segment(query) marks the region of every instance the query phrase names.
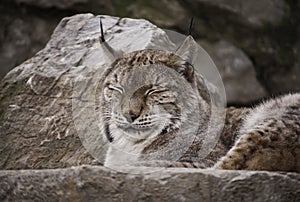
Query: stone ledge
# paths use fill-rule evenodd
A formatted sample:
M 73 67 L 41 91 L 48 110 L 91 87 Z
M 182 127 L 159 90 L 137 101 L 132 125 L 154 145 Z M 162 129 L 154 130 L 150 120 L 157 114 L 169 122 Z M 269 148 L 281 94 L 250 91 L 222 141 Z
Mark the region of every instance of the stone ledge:
M 3 201 L 104 201 L 215 201 L 280 201 L 300 201 L 300 175 L 295 173 L 258 172 L 254 171 L 225 171 L 221 170 L 172 168 L 165 168 L 160 171 L 155 172 L 151 172 L 151 168 L 136 168 L 136 171 L 147 173 L 143 174 L 132 174 L 120 173 L 101 166 L 79 166 L 62 169 L 28 170 L 4 170 L 0 171 L 0 200 Z

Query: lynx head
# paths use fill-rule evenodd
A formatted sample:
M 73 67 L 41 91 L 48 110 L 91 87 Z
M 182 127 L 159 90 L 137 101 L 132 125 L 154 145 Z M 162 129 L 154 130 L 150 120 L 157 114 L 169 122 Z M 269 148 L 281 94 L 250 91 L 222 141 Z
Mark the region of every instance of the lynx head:
M 193 47 L 196 43 L 190 35 L 175 53 L 157 50 L 143 50 L 137 51 L 127 54 L 120 55 L 120 52 L 115 51 L 102 39 L 101 44 L 105 51 L 109 53 L 113 58 L 117 57 L 110 67 L 102 76 L 99 86 L 99 105 L 100 127 L 104 136 L 109 142 L 120 150 L 124 150 L 128 152 L 147 152 L 157 149 L 157 147 L 166 144 L 167 140 L 173 139 L 179 131 L 184 131 L 187 133 L 197 133 L 201 125 L 205 123 L 210 110 L 208 102 L 205 98 L 209 97 L 207 89 L 202 89 L 198 92 L 199 84 L 203 85 L 203 79 L 195 73 L 194 68 L 191 63 L 193 55 Z

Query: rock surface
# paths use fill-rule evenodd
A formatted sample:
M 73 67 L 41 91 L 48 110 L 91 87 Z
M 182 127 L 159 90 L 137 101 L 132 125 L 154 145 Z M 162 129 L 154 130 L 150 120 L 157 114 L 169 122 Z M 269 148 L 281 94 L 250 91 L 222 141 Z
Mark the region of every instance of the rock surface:
M 164 201 L 196 201 L 219 202 L 228 201 L 241 202 L 239 201 L 265 202 L 269 201 L 276 202 L 295 202 L 300 200 L 300 175 L 291 173 L 287 174 L 260 172 L 226 171 L 216 170 L 178 169 L 164 169 L 159 171 L 138 175 L 119 173 L 103 167 L 91 166 L 81 166 L 64 169 L 46 170 L 1 171 L 0 172 L 0 201 L 7 201 L 84 201 Z M 151 168 L 145 169 L 138 169 L 141 173 L 151 170 Z

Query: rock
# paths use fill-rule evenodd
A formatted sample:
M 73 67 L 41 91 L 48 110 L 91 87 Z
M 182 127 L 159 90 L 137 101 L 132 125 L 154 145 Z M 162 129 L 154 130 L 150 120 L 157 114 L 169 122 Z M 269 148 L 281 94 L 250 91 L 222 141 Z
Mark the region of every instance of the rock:
M 246 103 L 257 101 L 267 96 L 268 94 L 262 86 L 257 80 L 255 70 L 253 64 L 243 51 L 226 41 L 220 41 L 212 44 L 205 41 L 199 42 L 212 58 L 216 65 L 218 69 L 223 80 L 226 92 L 227 103 L 232 104 L 248 104 Z
M 83 14 L 63 19 L 55 30 L 46 47 L 30 59 L 10 72 L 0 84 L 0 149 L 0 169 L 40 168 L 53 168 L 92 163 L 94 159 L 84 149 L 78 136 L 86 134 L 87 129 L 88 134 L 100 141 L 89 147 L 101 147 L 100 153 L 94 154 L 103 159 L 105 149 L 102 144 L 101 136 L 98 132 L 97 119 L 94 111 L 90 115 L 89 110 L 94 110 L 93 106 L 94 93 L 98 82 L 91 83 L 92 79 L 100 79 L 100 74 L 109 65 L 100 48 L 98 40 L 99 34 L 99 18 L 90 14 Z M 163 50 L 174 48 L 164 32 L 147 21 L 103 16 L 103 22 L 107 40 L 114 48 L 124 50 L 128 52 L 148 48 L 157 48 Z M 85 102 L 75 102 L 81 99 Z
M 84 201 L 168 201 L 206 201 L 221 202 L 225 201 L 232 202 L 256 201 L 265 202 L 269 201 L 278 202 L 300 201 L 300 175 L 292 173 L 285 174 L 265 172 L 228 171 L 214 170 L 188 169 L 165 169 L 155 172 L 151 172 L 151 168 L 145 169 L 139 168 L 140 175 L 132 174 L 118 173 L 103 167 L 93 166 L 81 166 L 64 169 L 46 170 L 1 171 L 0 172 L 0 201 L 7 201 Z

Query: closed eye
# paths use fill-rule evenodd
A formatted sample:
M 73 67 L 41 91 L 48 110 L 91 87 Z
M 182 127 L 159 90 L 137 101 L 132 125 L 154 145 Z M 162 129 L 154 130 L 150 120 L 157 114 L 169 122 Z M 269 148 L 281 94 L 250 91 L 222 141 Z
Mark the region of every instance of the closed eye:
M 124 88 L 121 86 L 109 84 L 107 87 L 107 88 L 111 90 L 116 91 L 122 94 L 124 93 Z
M 160 88 L 162 89 L 150 89 L 145 92 L 146 95 L 149 96 L 153 94 L 162 93 L 170 91 L 169 90 L 165 88 Z
M 148 90 L 147 90 L 145 94 L 146 94 L 147 98 L 148 97 L 152 100 L 158 103 L 163 104 L 170 104 L 176 102 L 177 96 L 177 94 L 175 92 L 171 91 L 170 90 L 166 88 L 154 89 L 153 88 Z

